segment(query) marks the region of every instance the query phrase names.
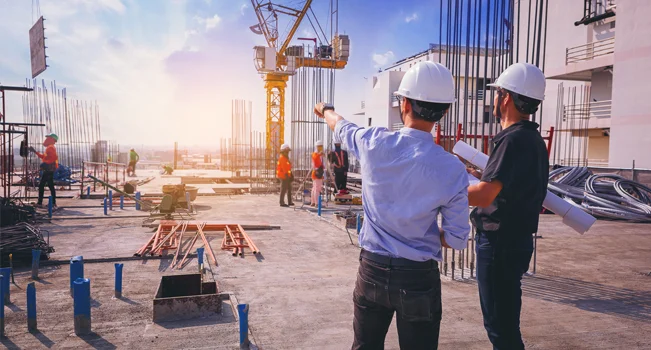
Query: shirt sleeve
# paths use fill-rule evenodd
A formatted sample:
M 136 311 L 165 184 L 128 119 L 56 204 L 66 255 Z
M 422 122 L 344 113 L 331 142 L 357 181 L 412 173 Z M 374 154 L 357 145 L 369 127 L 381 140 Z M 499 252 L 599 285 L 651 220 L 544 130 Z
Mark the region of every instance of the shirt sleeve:
M 467 186 L 467 179 L 464 177 L 466 183 L 462 190 L 457 193 L 445 206 L 441 207 L 440 211 L 442 218 L 442 223 L 441 228 L 444 233 L 444 237 L 447 244 L 454 249 L 458 250 L 462 250 L 466 248 L 466 244 L 470 233 L 469 214 L 469 208 Z
M 517 148 L 512 141 L 508 139 L 505 139 L 497 145 L 490 156 L 486 167 L 482 175 L 481 181 L 490 182 L 496 179 L 500 181 L 504 188 L 508 188 L 512 183 L 514 175 L 515 166 L 517 163 Z
M 342 119 L 337 122 L 334 130 L 335 138 L 342 141 L 344 148 L 352 152 L 354 156 L 358 159 L 360 159 L 360 152 L 364 146 L 363 143 L 362 138 L 365 133 L 367 129 L 362 128 L 349 121 Z

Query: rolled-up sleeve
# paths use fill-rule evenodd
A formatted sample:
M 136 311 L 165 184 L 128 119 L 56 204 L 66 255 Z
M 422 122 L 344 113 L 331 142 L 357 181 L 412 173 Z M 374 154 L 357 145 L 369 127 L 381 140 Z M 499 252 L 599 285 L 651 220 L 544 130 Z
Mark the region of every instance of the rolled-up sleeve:
M 360 159 L 360 153 L 362 146 L 362 137 L 366 129 L 359 127 L 355 124 L 349 121 L 342 119 L 337 122 L 335 127 L 334 134 L 335 139 L 341 141 L 345 149 L 352 153 L 357 159 Z
M 467 186 L 467 185 L 451 199 L 448 204 L 442 207 L 440 211 L 442 218 L 442 224 L 441 229 L 443 230 L 446 243 L 451 247 L 457 250 L 461 250 L 466 248 L 466 244 L 470 233 L 469 214 L 469 208 Z

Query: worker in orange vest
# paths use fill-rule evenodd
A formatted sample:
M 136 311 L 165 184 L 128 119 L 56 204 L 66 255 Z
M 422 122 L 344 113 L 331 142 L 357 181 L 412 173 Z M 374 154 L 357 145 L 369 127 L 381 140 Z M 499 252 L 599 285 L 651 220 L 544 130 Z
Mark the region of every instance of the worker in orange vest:
M 42 206 L 43 202 L 44 192 L 46 184 L 48 186 L 52 200 L 52 205 L 54 209 L 56 206 L 56 195 L 54 183 L 54 173 L 58 166 L 58 157 L 56 149 L 54 145 L 58 142 L 58 136 L 54 133 L 47 135 L 43 144 L 46 148 L 44 154 L 35 151 L 31 146 L 30 150 L 34 152 L 42 161 L 40 167 L 42 171 L 41 179 L 39 185 L 39 192 L 37 206 Z
M 291 164 L 289 160 L 289 153 L 291 149 L 288 144 L 282 144 L 280 150 L 280 154 L 279 159 L 277 165 L 277 176 L 281 183 L 280 202 L 280 206 L 283 207 L 293 206 L 294 204 L 291 197 L 291 185 L 294 178 L 293 174 L 291 170 Z M 284 197 L 286 193 L 287 199 L 288 204 L 285 204 Z
M 312 172 L 312 180 L 313 184 L 312 188 L 311 205 L 312 207 L 316 207 L 318 203 L 318 199 L 321 193 L 325 171 L 325 168 L 323 162 L 323 142 L 319 140 L 315 144 L 316 151 L 312 153 L 312 163 L 313 167 Z
M 349 164 L 348 156 L 348 152 L 341 149 L 341 141 L 335 141 L 335 147 L 334 151 L 331 151 L 328 158 L 329 162 L 333 165 L 334 171 L 335 183 L 336 187 L 340 194 L 346 194 L 347 192 L 346 183 L 347 185 L 347 175 Z

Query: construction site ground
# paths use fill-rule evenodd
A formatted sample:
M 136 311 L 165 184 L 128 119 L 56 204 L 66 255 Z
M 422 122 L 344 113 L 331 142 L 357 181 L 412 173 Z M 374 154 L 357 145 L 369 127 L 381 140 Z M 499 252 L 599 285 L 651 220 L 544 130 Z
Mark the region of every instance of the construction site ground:
M 69 270 L 67 264 L 43 267 L 37 283 L 38 333 L 27 333 L 25 292 L 30 273 L 27 268 L 16 269 L 15 284 L 11 286 L 12 302 L 5 310 L 7 338 L 1 343 L 8 348 L 35 349 L 39 348 L 68 349 L 76 348 L 239 349 L 238 323 L 231 304 L 246 303 L 250 305 L 249 321 L 252 339 L 257 347 L 265 349 L 349 349 L 353 338 L 353 308 L 352 297 L 360 249 L 351 244 L 347 232 L 333 224 L 331 210 L 325 211 L 321 219 L 313 212 L 279 207 L 277 195 L 241 195 L 237 196 L 199 196 L 196 201 L 197 219 L 239 223 L 264 223 L 279 225 L 281 229 L 248 232 L 262 253 L 258 257 L 247 252 L 242 258 L 220 250 L 221 238 L 212 238 L 211 245 L 216 254 L 218 266 L 208 266 L 222 293 L 229 293 L 220 316 L 194 320 L 153 324 L 152 319 L 152 301 L 162 275 L 196 272 L 196 258 L 182 271 L 169 269 L 169 260 L 124 261 L 123 299 L 113 299 L 114 262 L 85 263 L 85 276 L 91 279 L 93 336 L 79 337 L 74 335 L 72 299 L 69 294 Z M 649 349 L 651 345 L 651 231 L 649 225 L 599 221 L 587 234 L 581 236 L 573 232 L 551 214 L 541 218 L 536 275 L 525 277 L 522 317 L 522 332 L 527 349 Z M 50 259 L 67 261 L 73 255 L 83 255 L 84 259 L 129 257 L 150 238 L 152 231 L 141 226 L 143 218 L 127 217 L 144 214 L 131 207 L 109 213 L 123 218 L 100 219 L 103 215 L 99 199 L 60 199 L 55 218 L 76 218 L 55 220 L 41 227 L 50 232 L 50 243 L 57 249 Z M 440 337 L 440 349 L 489 349 L 490 345 L 483 326 L 476 284 L 473 280 L 455 281 L 445 278 L 442 283 L 443 315 Z M 386 349 L 398 349 L 398 338 L 394 321 L 387 336 Z

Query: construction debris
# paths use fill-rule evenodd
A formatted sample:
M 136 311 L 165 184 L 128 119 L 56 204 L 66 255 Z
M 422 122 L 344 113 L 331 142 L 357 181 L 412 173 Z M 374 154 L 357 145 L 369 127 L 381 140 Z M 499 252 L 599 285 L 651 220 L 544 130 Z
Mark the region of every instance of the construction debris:
M 19 200 L 0 197 L 0 227 L 4 227 L 14 225 L 21 222 L 33 222 L 37 218 L 38 214 L 33 206 L 25 205 Z

